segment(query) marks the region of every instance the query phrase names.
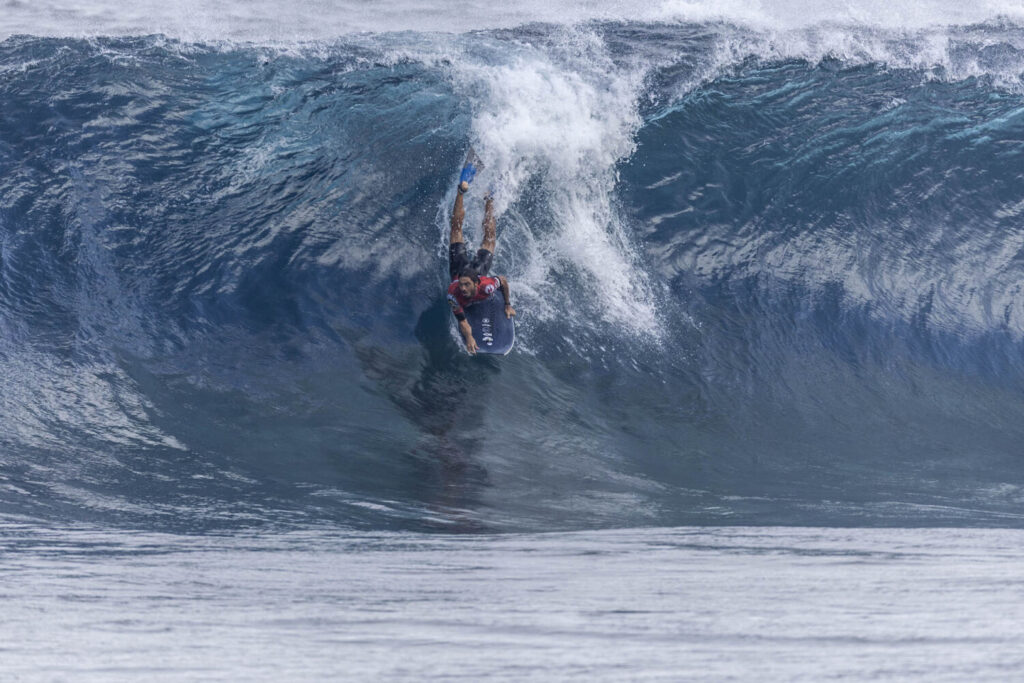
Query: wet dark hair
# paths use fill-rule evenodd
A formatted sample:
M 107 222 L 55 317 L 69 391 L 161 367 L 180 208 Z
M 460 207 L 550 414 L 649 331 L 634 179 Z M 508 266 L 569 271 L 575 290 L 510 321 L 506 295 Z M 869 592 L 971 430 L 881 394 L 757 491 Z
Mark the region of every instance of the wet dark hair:
M 470 277 L 473 281 L 478 283 L 480 279 L 480 275 L 478 271 L 471 267 L 466 267 L 459 273 L 459 277 Z

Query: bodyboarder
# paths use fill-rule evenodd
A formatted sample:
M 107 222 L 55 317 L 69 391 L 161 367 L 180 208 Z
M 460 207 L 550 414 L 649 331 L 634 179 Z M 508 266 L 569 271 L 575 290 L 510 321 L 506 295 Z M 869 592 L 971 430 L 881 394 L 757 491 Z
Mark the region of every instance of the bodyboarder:
M 511 305 L 509 285 L 506 276 L 490 277 L 488 273 L 491 267 L 496 244 L 496 221 L 493 208 L 493 197 L 489 191 L 485 196 L 485 213 L 483 221 L 484 236 L 480 248 L 471 260 L 467 253 L 462 231 L 465 214 L 463 195 L 467 192 L 476 170 L 474 163 L 467 162 L 462 172 L 450 222 L 449 271 L 451 282 L 447 290 L 447 300 L 456 319 L 467 350 L 471 354 L 476 354 L 478 346 L 464 312 L 465 308 L 495 295 L 500 290 L 504 303 L 504 311 L 507 319 L 517 314 Z

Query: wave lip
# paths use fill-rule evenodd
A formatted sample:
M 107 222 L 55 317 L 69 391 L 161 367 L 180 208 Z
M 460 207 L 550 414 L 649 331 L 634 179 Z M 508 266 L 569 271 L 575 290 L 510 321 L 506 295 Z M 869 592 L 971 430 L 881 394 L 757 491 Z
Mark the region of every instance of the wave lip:
M 215 9 L 201 0 L 187 0 L 172 4 L 146 0 L 127 5 L 109 0 L 92 0 L 72 8 L 57 0 L 6 3 L 0 25 L 0 39 L 19 34 L 58 37 L 165 35 L 185 42 L 238 41 L 273 44 L 331 40 L 360 33 L 417 32 L 459 33 L 512 28 L 538 23 L 569 27 L 594 22 L 623 22 L 689 24 L 724 23 L 761 30 L 784 31 L 824 25 L 902 30 L 916 30 L 939 26 L 963 26 L 998 20 L 1017 22 L 1024 20 L 1024 9 L 994 0 L 970 3 L 941 0 L 922 2 L 914 0 L 820 3 L 809 0 L 784 0 L 756 3 L 707 0 L 666 0 L 641 6 L 620 0 L 595 0 L 585 3 L 554 3 L 531 0 L 501 7 L 475 0 L 444 5 L 403 2 L 358 2 L 350 0 L 328 4 L 309 0 L 291 4 L 287 9 L 269 1 L 219 3 Z

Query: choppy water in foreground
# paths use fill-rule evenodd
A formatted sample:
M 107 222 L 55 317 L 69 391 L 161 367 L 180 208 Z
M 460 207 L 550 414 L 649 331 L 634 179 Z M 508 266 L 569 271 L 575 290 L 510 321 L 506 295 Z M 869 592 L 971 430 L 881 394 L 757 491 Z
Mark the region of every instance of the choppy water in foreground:
M 1017 680 L 1024 669 L 1023 531 L 1011 530 L 758 528 L 629 530 L 493 536 L 454 536 L 324 531 L 198 537 L 7 524 L 0 528 L 1 671 L 5 680 L 382 680 L 853 680 L 950 681 Z

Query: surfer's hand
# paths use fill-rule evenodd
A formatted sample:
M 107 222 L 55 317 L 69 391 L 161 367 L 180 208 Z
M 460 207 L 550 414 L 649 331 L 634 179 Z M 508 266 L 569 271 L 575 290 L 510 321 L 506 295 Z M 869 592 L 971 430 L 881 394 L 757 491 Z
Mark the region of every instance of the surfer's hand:
M 458 191 L 461 193 L 464 193 L 468 191 L 469 187 L 469 183 L 465 181 L 461 181 L 458 187 Z
M 510 304 L 505 304 L 505 313 L 507 318 L 511 318 L 511 317 L 516 315 L 516 311 L 514 309 Z
M 476 343 L 474 338 L 470 335 L 465 339 L 467 351 L 472 355 L 476 353 L 478 349 L 477 343 Z

